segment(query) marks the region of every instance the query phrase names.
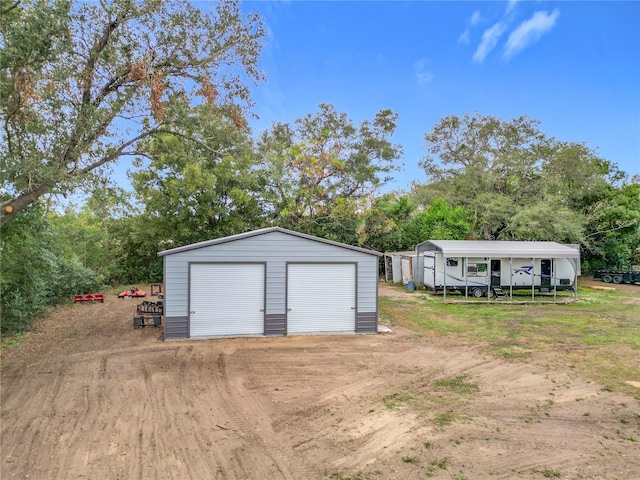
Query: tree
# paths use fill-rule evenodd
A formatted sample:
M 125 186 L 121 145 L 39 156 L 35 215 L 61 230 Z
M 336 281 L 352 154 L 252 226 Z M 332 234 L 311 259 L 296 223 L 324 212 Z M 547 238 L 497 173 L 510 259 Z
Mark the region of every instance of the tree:
M 355 126 L 345 113 L 338 113 L 333 105 L 321 104 L 318 113 L 309 115 L 295 121 L 293 125 L 278 123 L 262 135 L 258 144 L 258 151 L 261 159 L 264 179 L 264 199 L 269 208 L 267 212 L 271 223 L 308 233 L 320 235 L 342 241 L 353 241 L 357 224 L 355 213 L 361 208 L 366 208 L 370 195 L 389 179 L 387 175 L 397 167 L 393 164 L 401 155 L 401 148 L 391 143 L 389 139 L 395 131 L 397 115 L 389 110 L 380 110 L 373 120 L 366 120 Z
M 358 244 L 371 249 L 383 252 L 409 250 L 415 247 L 407 237 L 406 227 L 416 209 L 416 205 L 412 203 L 406 195 L 399 196 L 389 193 L 373 199 L 371 206 L 363 212 L 363 219 L 358 226 Z
M 53 212 L 49 214 L 48 219 L 53 228 L 57 246 L 62 250 L 65 259 L 76 258 L 84 267 L 97 272 L 106 283 L 127 283 L 139 279 L 126 277 L 121 271 L 122 255 L 120 248 L 130 229 L 122 224 L 127 223 L 130 206 L 129 201 L 130 193 L 119 187 L 114 187 L 97 182 L 92 189 L 91 196 L 87 198 L 83 206 L 77 210 L 73 205 L 66 208 L 64 214 Z
M 423 242 L 430 239 L 439 240 L 458 240 L 468 238 L 472 227 L 471 216 L 465 209 L 460 206 L 453 208 L 443 199 L 437 199 L 425 210 L 417 212 L 410 219 L 405 228 L 405 234 L 409 244 L 413 247 L 419 243 Z
M 147 263 L 138 270 L 145 270 L 158 262 L 158 247 L 168 248 L 234 234 L 262 226 L 263 217 L 259 197 L 259 178 L 256 159 L 248 125 L 235 107 L 206 104 L 191 108 L 186 98 L 172 97 L 167 106 L 167 116 L 178 135 L 158 135 L 140 143 L 136 165 L 141 168 L 131 174 L 137 202 L 141 207 L 140 218 L 134 221 L 128 236 L 123 241 L 128 247 L 127 264 Z M 195 137 L 199 139 L 197 143 L 188 139 Z
M 625 177 L 613 164 L 602 159 L 593 151 L 580 143 L 562 142 L 544 135 L 539 129 L 539 123 L 524 116 L 509 121 L 475 114 L 461 118 L 454 116 L 443 118 L 425 137 L 429 155 L 421 164 L 431 180 L 431 184 L 414 186 L 413 194 L 419 203 L 428 204 L 437 198 L 444 198 L 451 206 L 461 206 L 473 214 L 474 224 L 472 235 L 484 239 L 529 240 L 553 240 L 566 243 L 584 243 L 587 237 L 586 216 L 590 206 L 601 198 L 612 183 L 623 181 Z
M 597 201 L 591 204 L 586 208 L 585 221 L 586 238 L 584 244 L 588 267 L 601 268 L 629 268 L 640 265 L 640 184 L 626 184 L 619 187 L 609 186 Z
M 139 142 L 153 135 L 172 133 L 171 126 L 164 121 L 166 99 L 171 95 L 180 93 L 192 98 L 196 93 L 211 103 L 239 102 L 243 106 L 250 105 L 249 92 L 245 80 L 257 82 L 263 79 L 257 65 L 263 34 L 260 19 L 254 13 L 244 18 L 236 0 L 221 0 L 216 3 L 215 13 L 207 14 L 186 0 L 144 1 L 117 0 L 73 4 L 67 0 L 27 0 L 14 4 L 2 1 L 0 68 L 0 113 L 2 117 L 2 190 L 7 193 L 3 200 L 0 224 L 4 224 L 41 196 L 50 193 L 67 194 L 119 157 L 134 153 Z
M 0 279 L 0 310 L 2 321 L 0 328 L 3 333 L 12 333 L 28 330 L 36 316 L 61 299 L 67 298 L 76 293 L 85 293 L 100 285 L 101 278 L 97 272 L 83 265 L 79 257 L 71 252 L 66 256 L 55 227 L 50 220 L 42 202 L 37 202 L 14 221 L 0 230 L 0 263 L 2 267 L 2 275 Z

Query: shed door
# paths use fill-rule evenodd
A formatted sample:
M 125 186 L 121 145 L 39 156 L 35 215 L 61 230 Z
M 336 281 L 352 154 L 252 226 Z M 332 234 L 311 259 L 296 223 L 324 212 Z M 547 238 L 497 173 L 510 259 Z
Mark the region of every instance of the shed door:
M 265 264 L 192 264 L 191 268 L 190 281 L 190 336 L 254 335 L 264 333 L 264 311 L 265 297 L 264 293 L 265 273 Z
M 409 281 L 413 281 L 413 266 L 411 257 L 402 257 L 401 263 L 402 275 L 402 282 L 406 285 Z
M 289 264 L 287 278 L 287 332 L 292 333 L 339 332 L 355 332 L 356 296 L 356 264 Z

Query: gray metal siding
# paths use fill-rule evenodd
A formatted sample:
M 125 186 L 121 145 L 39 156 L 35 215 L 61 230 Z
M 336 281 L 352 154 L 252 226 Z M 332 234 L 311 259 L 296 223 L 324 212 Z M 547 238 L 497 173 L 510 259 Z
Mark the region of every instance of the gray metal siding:
M 378 320 L 376 312 L 357 312 L 356 317 L 356 333 L 377 333 Z
M 358 260 L 357 281 L 357 312 L 377 312 L 377 295 L 378 273 L 378 258 L 370 256 L 367 258 Z
M 184 316 L 179 317 L 165 317 L 164 324 L 164 340 L 179 339 L 184 339 L 189 337 L 188 324 L 188 317 Z
M 180 317 L 188 317 L 189 313 L 188 299 L 189 293 L 189 262 L 266 262 L 266 325 L 270 325 L 268 318 L 277 319 L 276 315 L 285 315 L 286 305 L 286 262 L 357 262 L 357 311 L 361 313 L 377 313 L 377 288 L 378 256 L 303 238 L 277 231 L 166 255 L 164 256 L 165 314 L 167 318 Z M 279 329 L 274 325 L 265 329 L 265 333 Z M 313 286 L 309 285 L 309 292 L 313 295 Z
M 270 315 L 266 315 L 265 320 L 265 335 L 283 335 L 286 329 L 286 314 L 272 314 Z

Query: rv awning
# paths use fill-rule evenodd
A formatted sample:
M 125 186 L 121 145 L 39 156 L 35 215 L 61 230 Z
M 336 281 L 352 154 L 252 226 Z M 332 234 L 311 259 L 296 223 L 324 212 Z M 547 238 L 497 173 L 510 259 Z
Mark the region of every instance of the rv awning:
M 499 241 L 453 240 L 430 240 L 417 245 L 416 249 L 418 253 L 429 251 L 441 252 L 446 257 L 480 257 L 503 258 L 565 258 L 580 259 L 580 253 L 577 247 L 565 245 L 555 242 Z

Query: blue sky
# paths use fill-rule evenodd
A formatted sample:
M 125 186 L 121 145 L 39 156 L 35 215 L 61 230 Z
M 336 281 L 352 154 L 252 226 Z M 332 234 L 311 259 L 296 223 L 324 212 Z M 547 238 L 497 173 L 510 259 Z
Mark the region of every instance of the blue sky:
M 403 169 L 388 188 L 409 189 L 411 181 L 424 182 L 425 177 L 417 162 L 425 155 L 423 136 L 444 116 L 476 113 L 510 119 L 524 114 L 541 122 L 541 131 L 560 140 L 582 142 L 632 176 L 640 174 L 640 2 L 589 2 L 505 1 L 501 2 L 371 1 L 243 1 L 244 10 L 260 12 L 268 33 L 260 64 L 268 79 L 253 90 L 254 111 L 260 118 L 252 122 L 256 136 L 275 121 L 290 122 L 316 110 L 319 103 L 330 103 L 357 123 L 372 118 L 379 109 L 389 108 L 399 115 L 398 129 L 392 140 L 404 147 Z

